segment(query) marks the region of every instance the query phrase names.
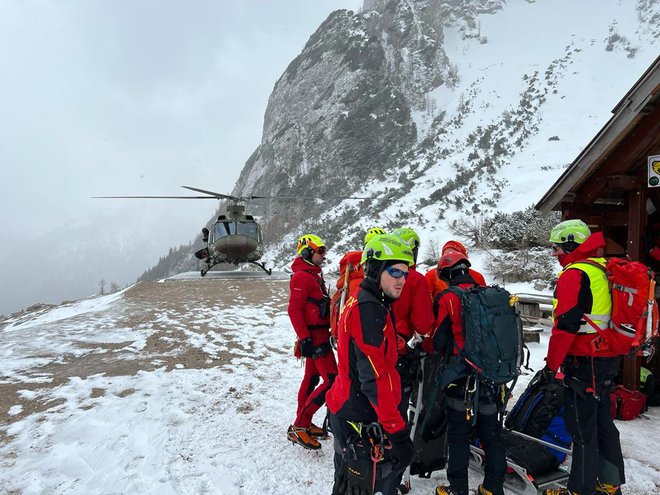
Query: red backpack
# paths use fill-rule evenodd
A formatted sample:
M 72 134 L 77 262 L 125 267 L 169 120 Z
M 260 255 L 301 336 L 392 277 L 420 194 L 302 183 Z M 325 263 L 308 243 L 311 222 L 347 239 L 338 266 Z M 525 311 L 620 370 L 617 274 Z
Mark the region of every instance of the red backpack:
M 610 396 L 611 413 L 613 418 L 628 421 L 636 418 L 642 414 L 646 409 L 646 397 L 642 392 L 630 390 L 621 385 L 612 389 Z
M 589 317 L 584 316 L 585 320 L 598 331 L 600 338 L 594 342 L 597 349 L 602 349 L 603 345 L 610 351 L 622 355 L 632 355 L 640 353 L 652 346 L 652 339 L 658 335 L 658 310 L 655 300 L 655 273 L 642 263 L 623 258 L 609 258 L 605 268 L 600 264 L 589 261 L 583 261 L 579 263 L 587 263 L 605 270 L 610 286 L 612 297 L 612 313 L 610 323 L 606 329 L 600 329 Z
M 331 300 L 330 311 L 330 324 L 331 334 L 336 342 L 338 331 L 338 324 L 340 315 L 343 305 L 355 291 L 364 277 L 363 268 L 360 263 L 362 254 L 362 251 L 349 251 L 340 261 L 340 276 L 336 283 L 337 289 Z

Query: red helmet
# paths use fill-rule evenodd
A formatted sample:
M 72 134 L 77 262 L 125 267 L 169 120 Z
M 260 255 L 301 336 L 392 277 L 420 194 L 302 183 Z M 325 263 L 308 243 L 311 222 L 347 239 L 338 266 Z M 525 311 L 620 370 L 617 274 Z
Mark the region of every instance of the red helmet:
M 445 251 L 456 251 L 461 253 L 466 256 L 467 256 L 467 251 L 464 245 L 458 241 L 456 240 L 450 240 L 445 243 L 442 249 L 442 253 L 445 253 Z
M 461 262 L 464 262 L 469 268 L 470 263 L 466 256 L 462 253 L 457 251 L 450 251 L 442 255 L 438 263 L 437 269 L 441 270 L 452 267 Z

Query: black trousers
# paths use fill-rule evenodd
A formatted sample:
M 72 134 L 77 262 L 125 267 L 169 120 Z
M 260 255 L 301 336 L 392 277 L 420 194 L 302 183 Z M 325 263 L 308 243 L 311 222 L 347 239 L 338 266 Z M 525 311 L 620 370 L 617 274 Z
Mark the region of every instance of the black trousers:
M 564 391 L 565 419 L 567 428 L 573 437 L 573 454 L 568 489 L 583 495 L 593 494 L 597 481 L 614 485 L 625 484 L 625 475 L 619 433 L 612 419 L 610 405 L 610 392 L 614 378 L 619 372 L 621 365 L 621 358 L 597 358 L 568 356 L 563 365 L 566 387 Z M 595 394 L 590 389 L 595 389 Z
M 470 455 L 470 443 L 474 432 L 477 436 L 485 453 L 485 474 L 483 486 L 495 495 L 504 495 L 503 486 L 506 469 L 506 454 L 501 437 L 502 425 L 497 413 L 497 400 L 494 393 L 489 392 L 484 384 L 480 384 L 480 391 L 475 430 L 466 416 L 466 409 L 464 404 L 465 392 L 465 381 L 461 380 L 445 388 L 446 394 L 445 407 L 447 415 L 447 434 L 448 450 L 447 477 L 453 491 L 458 495 L 469 495 L 468 474 Z
M 334 447 L 335 453 L 334 457 L 335 479 L 336 480 L 340 471 L 346 469 L 346 465 L 343 454 L 347 446 L 349 438 L 355 435 L 355 429 L 343 419 L 329 412 L 329 421 L 334 440 Z M 376 476 L 374 493 L 380 492 L 384 495 L 397 495 L 398 479 L 399 481 L 404 470 L 392 471 L 392 463 L 388 456 L 388 450 L 386 450 L 384 459 L 377 464 Z

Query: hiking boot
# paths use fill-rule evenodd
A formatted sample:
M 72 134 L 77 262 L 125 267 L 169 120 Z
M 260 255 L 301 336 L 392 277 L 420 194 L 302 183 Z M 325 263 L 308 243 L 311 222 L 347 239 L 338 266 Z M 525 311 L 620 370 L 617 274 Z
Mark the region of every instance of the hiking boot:
M 326 431 L 325 432 L 323 428 L 317 426 L 312 423 L 310 427 L 308 428 L 308 432 L 314 437 L 320 438 L 322 439 L 326 439 L 329 437 Z
M 547 489 L 542 492 L 542 495 L 580 495 L 576 492 L 572 492 L 566 488 L 554 488 L 552 489 Z
M 477 492 L 477 495 L 493 495 L 493 492 L 490 491 L 483 487 L 483 485 L 479 485 Z
M 435 495 L 458 495 L 453 491 L 450 486 L 442 485 L 440 485 L 436 487 L 435 491 Z
M 306 428 L 295 427 L 291 425 L 287 431 L 287 439 L 292 442 L 298 444 L 307 449 L 312 450 L 317 450 L 321 448 L 321 444 L 310 434 Z
M 603 483 L 598 483 L 595 490 L 596 495 L 622 495 L 622 492 L 620 486 Z

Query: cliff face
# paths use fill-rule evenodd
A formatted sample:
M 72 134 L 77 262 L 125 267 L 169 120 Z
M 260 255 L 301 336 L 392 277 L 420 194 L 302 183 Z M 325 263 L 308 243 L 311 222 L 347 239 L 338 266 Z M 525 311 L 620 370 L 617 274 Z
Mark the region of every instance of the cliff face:
M 390 68 L 386 53 L 378 37 L 372 35 L 364 17 L 347 11 L 339 11 L 332 14 L 312 36 L 299 56 L 293 60 L 275 86 L 265 114 L 262 143 L 247 162 L 233 192 L 238 195 L 255 193 L 268 196 L 301 196 L 316 198 L 351 194 L 361 182 L 382 176 L 416 141 L 416 130 L 410 114 L 410 106 L 403 91 L 390 76 Z M 269 204 L 270 213 L 264 222 L 267 238 L 276 239 L 296 226 L 304 219 L 327 208 L 328 204 L 307 200 L 293 202 L 273 201 Z

